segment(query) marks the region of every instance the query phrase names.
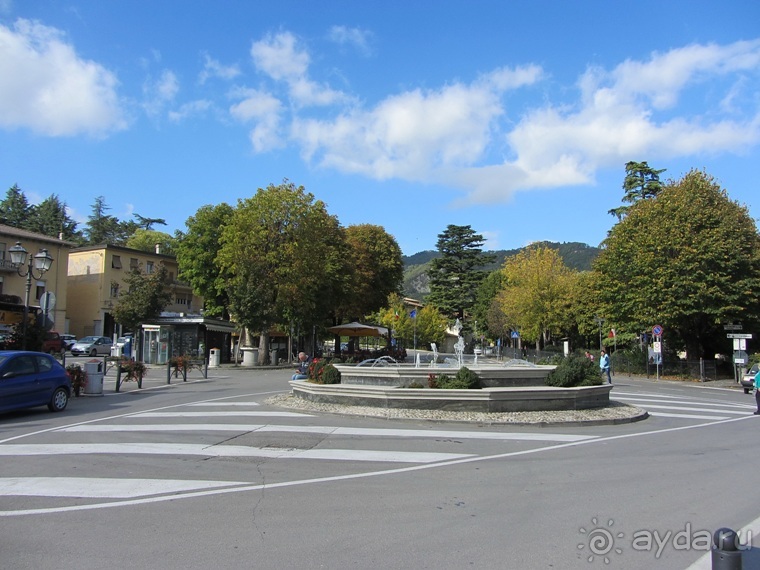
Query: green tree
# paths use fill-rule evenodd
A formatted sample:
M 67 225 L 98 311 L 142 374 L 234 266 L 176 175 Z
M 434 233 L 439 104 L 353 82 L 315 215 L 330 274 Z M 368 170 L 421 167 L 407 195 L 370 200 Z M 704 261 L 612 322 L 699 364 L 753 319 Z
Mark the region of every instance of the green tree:
M 399 293 L 403 279 L 403 271 L 402 252 L 395 239 L 380 226 L 367 224 L 348 226 L 345 231 L 346 239 L 349 248 L 347 270 L 351 272 L 347 285 L 348 290 L 341 311 L 347 321 L 358 320 L 369 314 L 377 311 L 384 306 L 390 293 Z
M 624 179 L 623 188 L 625 192 L 624 196 L 622 200 L 629 204 L 634 204 L 638 201 L 644 199 L 650 199 L 655 197 L 663 190 L 663 184 L 660 182 L 659 175 L 667 170 L 665 169 L 656 170 L 650 167 L 646 161 L 642 162 L 629 161 L 625 166 L 626 175 Z M 608 213 L 614 215 L 620 220 L 628 213 L 630 206 L 623 205 L 617 208 L 611 209 Z
M 108 244 L 124 246 L 130 235 L 132 235 L 138 226 L 135 222 L 123 222 L 114 216 L 107 214 L 107 211 L 111 208 L 106 204 L 104 196 L 97 196 L 92 207 L 92 212 L 87 221 L 84 232 L 88 245 Z
M 497 270 L 489 272 L 478 287 L 476 298 L 476 302 L 473 309 L 474 318 L 478 321 L 480 330 L 487 330 L 490 337 L 497 338 L 510 331 L 504 330 L 502 320 L 495 314 L 491 310 L 494 300 L 503 286 L 504 282 L 504 277 L 502 272 Z
M 540 347 L 544 345 L 555 335 L 562 335 L 571 325 L 571 309 L 567 292 L 573 288 L 577 273 L 567 268 L 556 250 L 541 246 L 535 246 L 523 250 L 516 255 L 507 259 L 502 270 L 504 285 L 498 296 L 499 305 L 504 316 L 504 322 L 509 324 L 512 329 L 519 331 L 522 339 L 527 342 L 534 342 Z
M 155 252 L 157 244 L 161 254 L 170 255 L 174 255 L 175 251 L 175 238 L 168 233 L 138 228 L 132 235 L 127 238 L 125 245 L 129 248 L 149 252 Z
M 61 201 L 57 195 L 52 195 L 40 203 L 30 208 L 29 215 L 26 224 L 26 229 L 38 233 L 54 237 L 61 235 L 63 239 L 78 242 L 83 242 L 83 237 L 81 232 L 77 230 L 77 222 L 70 218 L 66 212 L 66 204 Z
M 477 289 L 487 273 L 482 268 L 495 260 L 495 256 L 482 253 L 483 237 L 475 233 L 470 226 L 449 225 L 444 232 L 438 235 L 437 248 L 442 256 L 432 260 L 429 273 L 431 293 L 426 300 L 450 317 L 460 317 L 467 330 L 467 320 L 476 301 Z
M 252 198 L 241 200 L 222 233 L 218 261 L 226 279 L 231 311 L 237 321 L 251 331 L 261 333 L 260 348 L 265 360 L 268 356 L 269 330 L 276 325 L 284 325 L 306 330 L 322 322 L 335 299 L 336 285 L 345 275 L 345 239 L 337 218 L 328 214 L 324 203 L 287 180 L 280 185 L 259 189 Z
M 113 309 L 113 316 L 116 322 L 126 327 L 130 330 L 136 330 L 140 324 L 159 316 L 166 306 L 171 303 L 172 297 L 168 282 L 168 270 L 164 264 L 159 263 L 156 269 L 150 274 L 143 272 L 142 267 L 133 267 L 125 278 L 126 290 L 121 292 Z
M 0 202 L 0 222 L 6 225 L 22 229 L 26 229 L 26 225 L 31 209 L 24 192 L 15 184 L 7 191 L 5 199 Z
M 234 209 L 226 203 L 215 205 L 205 205 L 185 222 L 187 232 L 176 232 L 176 255 L 179 268 L 179 279 L 190 284 L 196 293 L 204 297 L 204 314 L 209 316 L 228 317 L 229 297 L 227 293 L 227 282 L 216 257 L 221 247 L 220 239 L 223 230 L 233 215 Z
M 728 350 L 722 324 L 739 320 L 751 325 L 757 324 L 760 316 L 760 238 L 754 221 L 745 207 L 729 199 L 726 192 L 706 173 L 693 170 L 679 181 L 668 184 L 654 199 L 638 201 L 610 232 L 594 265 L 598 278 L 601 311 L 614 323 L 625 323 L 629 330 L 646 331 L 656 324 L 662 325 L 666 331 L 664 339 L 673 348 L 684 348 L 691 360 Z
M 137 220 L 137 224 L 138 228 L 150 231 L 152 229 L 151 226 L 155 224 L 167 225 L 165 219 L 161 218 L 148 218 L 140 215 L 136 213 L 132 214 Z

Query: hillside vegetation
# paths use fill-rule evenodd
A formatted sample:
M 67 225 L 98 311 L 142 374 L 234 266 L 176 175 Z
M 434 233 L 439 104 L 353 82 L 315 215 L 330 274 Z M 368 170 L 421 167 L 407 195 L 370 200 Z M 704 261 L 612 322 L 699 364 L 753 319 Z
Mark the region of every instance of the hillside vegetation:
M 404 278 L 403 287 L 404 295 L 410 297 L 421 300 L 425 298 L 430 291 L 429 280 L 427 273 L 431 260 L 440 256 L 439 251 L 427 250 L 412 255 L 403 257 L 404 269 Z M 562 258 L 565 265 L 572 269 L 580 271 L 590 270 L 592 262 L 597 256 L 600 250 L 583 243 L 575 242 L 561 243 L 541 242 L 540 245 L 557 250 Z M 506 258 L 516 255 L 525 248 L 510 250 L 500 250 L 492 252 L 496 257 L 496 261 L 484 269 L 495 270 L 502 266 Z

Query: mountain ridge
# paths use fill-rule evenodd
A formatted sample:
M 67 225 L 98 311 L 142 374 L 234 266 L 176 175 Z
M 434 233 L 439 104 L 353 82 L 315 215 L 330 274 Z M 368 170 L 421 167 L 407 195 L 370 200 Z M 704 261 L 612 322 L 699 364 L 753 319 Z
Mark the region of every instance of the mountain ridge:
M 530 247 L 541 245 L 557 250 L 564 263 L 570 268 L 579 271 L 586 271 L 591 269 L 592 263 L 599 253 L 600 249 L 581 242 L 537 242 L 523 248 L 508 250 L 499 250 L 483 252 L 497 256 L 495 262 L 484 267 L 488 271 L 492 271 L 501 267 L 506 259 L 513 256 Z M 430 292 L 428 272 L 431 260 L 441 256 L 437 250 L 425 250 L 409 256 L 402 256 L 404 267 L 403 291 L 405 296 L 421 300 Z

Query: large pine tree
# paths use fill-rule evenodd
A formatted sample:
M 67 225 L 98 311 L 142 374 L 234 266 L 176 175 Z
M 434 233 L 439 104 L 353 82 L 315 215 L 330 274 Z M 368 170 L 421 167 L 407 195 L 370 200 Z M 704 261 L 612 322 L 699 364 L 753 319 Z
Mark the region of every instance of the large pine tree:
M 469 226 L 448 225 L 444 232 L 438 235 L 437 248 L 441 256 L 432 260 L 429 272 L 431 293 L 426 300 L 436 307 L 444 314 L 452 318 L 460 318 L 467 328 L 467 319 L 471 314 L 477 298 L 478 287 L 487 274 L 483 267 L 494 262 L 494 255 L 482 253 L 484 241 L 482 235 L 478 234 Z

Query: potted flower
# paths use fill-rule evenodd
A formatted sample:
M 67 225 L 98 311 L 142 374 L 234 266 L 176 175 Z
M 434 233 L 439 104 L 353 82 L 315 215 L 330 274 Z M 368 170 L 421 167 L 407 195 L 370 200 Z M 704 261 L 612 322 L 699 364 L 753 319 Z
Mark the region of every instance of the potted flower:
M 66 367 L 66 370 L 70 378 L 73 392 L 76 398 L 79 396 L 81 391 L 87 384 L 87 372 L 78 364 L 71 364 Z

